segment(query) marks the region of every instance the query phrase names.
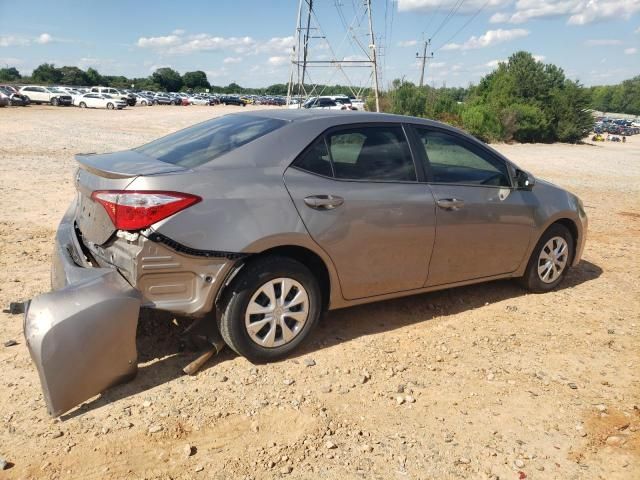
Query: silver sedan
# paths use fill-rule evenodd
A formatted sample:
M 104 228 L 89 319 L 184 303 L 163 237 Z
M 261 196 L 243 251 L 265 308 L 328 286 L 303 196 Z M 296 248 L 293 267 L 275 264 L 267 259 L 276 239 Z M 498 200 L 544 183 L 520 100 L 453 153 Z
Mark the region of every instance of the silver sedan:
M 52 272 L 53 291 L 33 299 L 26 314 L 25 333 L 33 360 L 37 366 L 50 412 L 57 415 L 136 372 L 135 334 L 140 306 L 204 318 L 231 349 L 257 363 L 285 357 L 308 337 L 323 311 L 495 279 L 514 278 L 532 292 L 547 292 L 560 284 L 570 267 L 579 263 L 586 239 L 587 220 L 581 201 L 574 195 L 523 170 L 485 144 L 454 128 L 424 119 L 362 112 L 290 110 L 285 109 L 229 115 L 204 122 L 129 151 L 96 155 L 77 155 L 76 195 L 58 229 Z

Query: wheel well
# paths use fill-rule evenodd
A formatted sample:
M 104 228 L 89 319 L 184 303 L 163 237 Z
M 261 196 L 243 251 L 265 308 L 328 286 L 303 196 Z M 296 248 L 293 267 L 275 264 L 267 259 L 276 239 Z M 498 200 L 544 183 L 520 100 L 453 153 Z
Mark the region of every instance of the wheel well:
M 579 236 L 577 227 L 575 223 L 570 219 L 566 218 L 561 219 L 557 220 L 552 224 L 558 224 L 563 226 L 568 229 L 571 234 L 573 241 L 573 254 L 575 255 L 578 242 L 578 236 Z M 573 261 L 573 258 L 570 260 Z
M 252 258 L 274 255 L 289 257 L 305 265 L 314 275 L 318 281 L 321 290 L 322 298 L 322 306 L 324 311 L 328 308 L 330 297 L 330 278 L 328 270 L 322 258 L 312 251 L 304 247 L 296 246 L 279 246 L 264 251 L 251 257 Z

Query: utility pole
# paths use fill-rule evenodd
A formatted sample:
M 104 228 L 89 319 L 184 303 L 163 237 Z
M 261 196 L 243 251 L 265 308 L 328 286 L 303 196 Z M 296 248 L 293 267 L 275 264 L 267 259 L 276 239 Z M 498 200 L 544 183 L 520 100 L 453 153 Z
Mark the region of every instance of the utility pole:
M 305 0 L 308 5 L 307 14 L 307 19 L 305 33 L 304 37 L 303 54 L 302 67 L 302 71 L 299 89 L 299 95 L 304 89 L 304 85 L 307 67 L 308 49 L 310 34 L 311 17 L 313 12 L 313 0 Z
M 427 49 L 431 43 L 431 39 L 429 39 L 424 42 L 424 47 L 422 56 L 419 55 L 419 53 L 416 53 L 416 58 L 422 60 L 421 74 L 420 79 L 419 86 L 422 87 L 424 80 L 424 75 L 426 64 L 426 60 L 433 58 L 433 51 L 427 56 Z
M 374 85 L 374 90 L 376 107 L 376 111 L 380 113 L 379 96 L 378 74 L 377 67 L 377 55 L 376 51 L 375 38 L 373 30 L 373 26 L 371 6 L 371 0 L 366 0 L 366 4 L 368 13 L 368 17 L 370 37 L 370 43 L 369 47 L 371 51 L 370 59 L 372 64 L 373 75 Z
M 287 98 L 287 108 L 291 102 L 291 98 L 293 94 L 293 84 L 294 70 L 297 69 L 299 78 L 299 65 L 296 58 L 299 58 L 299 49 L 300 45 L 294 43 L 291 53 L 291 57 L 290 76 L 288 85 Z M 294 38 L 298 39 L 299 27 L 301 19 L 302 3 L 303 0 L 300 0 L 298 8 L 296 27 Z

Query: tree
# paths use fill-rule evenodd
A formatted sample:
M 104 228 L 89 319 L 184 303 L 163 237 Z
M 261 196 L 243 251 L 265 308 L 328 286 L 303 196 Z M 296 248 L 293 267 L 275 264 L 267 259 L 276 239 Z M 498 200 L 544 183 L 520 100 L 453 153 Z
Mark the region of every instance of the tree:
M 10 67 L 6 68 L 0 68 L 0 81 L 5 82 L 12 82 L 21 79 L 22 77 L 19 71 L 14 67 Z
M 89 67 L 86 72 L 87 82 L 88 86 L 97 86 L 104 85 L 104 81 L 102 76 L 99 74 L 97 70 L 91 67 Z
M 56 84 L 60 83 L 63 75 L 61 71 L 52 64 L 45 63 L 40 65 L 33 71 L 32 76 L 32 80 L 37 83 L 50 84 Z
M 210 88 L 210 84 L 208 80 L 205 72 L 199 70 L 197 71 L 187 72 L 182 76 L 182 80 L 185 87 L 192 89 L 206 89 Z
M 86 85 L 89 83 L 87 75 L 84 71 L 77 67 L 73 66 L 64 66 L 59 69 L 62 76 L 59 82 L 64 85 Z
M 182 78 L 178 72 L 168 67 L 164 67 L 156 70 L 152 75 L 152 80 L 159 85 L 166 91 L 179 91 L 183 84 Z

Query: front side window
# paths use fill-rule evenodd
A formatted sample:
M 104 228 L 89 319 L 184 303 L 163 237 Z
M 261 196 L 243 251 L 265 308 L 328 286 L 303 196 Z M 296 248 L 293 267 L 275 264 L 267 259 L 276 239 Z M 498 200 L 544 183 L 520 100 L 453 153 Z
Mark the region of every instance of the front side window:
M 287 123 L 283 120 L 245 115 L 229 115 L 212 119 L 174 133 L 137 148 L 136 151 L 161 161 L 189 168 L 199 166 L 253 141 L 281 127 Z
M 502 161 L 473 148 L 464 141 L 451 134 L 416 127 L 415 130 L 428 160 L 426 168 L 431 170 L 433 183 L 444 183 L 478 185 L 511 187 L 506 166 Z
M 326 137 L 336 177 L 346 179 L 384 181 L 416 181 L 416 175 L 411 153 L 404 132 L 400 126 L 376 126 L 351 128 L 330 133 Z

